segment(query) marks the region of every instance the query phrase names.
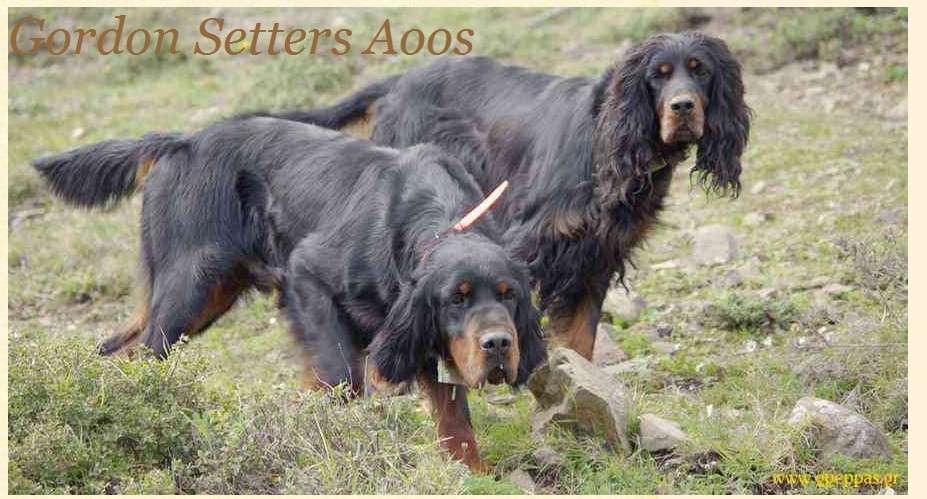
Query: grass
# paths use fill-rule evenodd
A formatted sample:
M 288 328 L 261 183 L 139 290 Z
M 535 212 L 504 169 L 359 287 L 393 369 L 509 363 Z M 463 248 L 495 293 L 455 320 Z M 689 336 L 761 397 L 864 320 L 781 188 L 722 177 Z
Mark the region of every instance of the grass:
M 338 404 L 321 393 L 296 393 L 286 385 L 265 385 L 262 390 L 229 398 L 225 389 L 207 381 L 214 367 L 203 355 L 185 351 L 167 361 L 103 359 L 94 353 L 86 340 L 69 339 L 42 342 L 40 349 L 33 342 L 16 342 L 11 350 L 11 362 L 19 368 L 11 371 L 10 409 L 11 488 L 14 493 L 175 493 L 318 493 L 325 492 L 442 494 L 458 490 L 466 474 L 461 464 L 449 465 L 436 446 L 428 444 L 436 438 L 426 417 L 408 417 L 414 411 L 415 401 L 373 398 L 354 404 Z M 353 463 L 354 473 L 343 473 L 344 462 Z
M 705 199 L 679 170 L 661 227 L 639 253 L 630 284 L 649 304 L 636 322 L 617 321 L 619 344 L 638 367 L 618 375 L 631 394 L 631 414 L 650 412 L 677 421 L 692 440 L 672 455 L 652 455 L 640 449 L 627 456 L 608 450 L 598 438 L 562 430 L 532 435 L 533 398 L 523 390 L 509 406 L 492 405 L 478 392 L 470 400 L 482 454 L 494 468 L 494 475 L 476 477 L 447 459 L 437 446 L 433 423 L 414 398 L 374 399 L 343 405 L 298 389 L 300 359 L 271 300 L 252 296 L 165 362 L 97 358 L 91 346 L 132 313 L 136 275 L 139 198 L 103 213 L 74 210 L 51 197 L 28 165 L 29 159 L 84 143 L 169 129 L 194 129 L 220 117 L 260 107 L 281 108 L 327 103 L 370 80 L 419 64 L 429 57 L 330 57 L 152 57 L 10 58 L 9 411 L 10 491 L 40 493 L 517 493 L 520 489 L 504 476 L 517 469 L 530 473 L 542 493 L 839 493 L 877 490 L 773 484 L 774 473 L 897 473 L 896 492 L 907 491 L 907 125 L 849 105 L 824 114 L 816 103 L 782 97 L 796 86 L 782 67 L 799 59 L 819 65 L 850 60 L 871 62 L 874 71 L 840 70 L 861 91 L 904 97 L 907 74 L 906 10 L 825 9 L 783 13 L 775 9 L 571 9 L 379 10 L 221 9 L 230 26 L 286 19 L 294 27 L 345 25 L 371 35 L 386 16 L 398 27 L 474 26 L 474 51 L 555 73 L 596 75 L 619 56 L 616 49 L 657 31 L 698 27 L 723 36 L 747 67 L 748 100 L 757 113 L 745 160 L 744 193 L 739 201 Z M 889 461 L 843 460 L 819 463 L 810 439 L 785 424 L 794 402 L 809 395 L 830 399 L 860 412 L 887 433 L 894 455 Z M 715 222 L 730 226 L 737 236 L 740 257 L 722 266 L 654 270 L 650 265 L 687 256 L 694 228 Z M 11 20 L 31 12 L 63 26 L 101 25 L 121 9 L 13 9 Z M 130 21 L 151 26 L 175 25 L 191 29 L 211 13 L 202 9 L 131 10 Z M 650 333 L 659 323 L 671 326 L 672 355 L 659 354 Z M 835 296 L 806 284 L 816 277 L 851 288 Z M 534 453 L 544 446 L 562 457 L 558 465 L 540 463 Z M 721 276 L 733 268 L 743 277 L 737 285 L 726 284 Z M 758 225 L 744 222 L 751 211 L 771 215 Z

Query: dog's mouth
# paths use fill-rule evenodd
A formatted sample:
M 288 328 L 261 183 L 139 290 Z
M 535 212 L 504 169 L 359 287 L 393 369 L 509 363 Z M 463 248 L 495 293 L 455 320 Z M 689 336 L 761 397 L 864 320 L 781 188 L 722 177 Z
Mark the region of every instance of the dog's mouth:
M 701 134 L 697 132 L 687 123 L 683 123 L 676 127 L 672 135 L 671 143 L 687 143 L 697 141 L 700 137 Z
M 498 364 L 497 366 L 490 368 L 489 372 L 487 373 L 486 380 L 489 384 L 495 385 L 502 384 L 506 382 L 508 378 L 508 372 L 503 364 Z

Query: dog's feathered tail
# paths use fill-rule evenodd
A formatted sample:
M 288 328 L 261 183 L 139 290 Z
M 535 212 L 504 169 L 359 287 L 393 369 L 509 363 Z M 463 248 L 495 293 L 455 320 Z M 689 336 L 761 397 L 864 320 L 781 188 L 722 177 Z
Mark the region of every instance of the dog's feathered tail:
M 250 117 L 255 116 L 272 117 L 310 124 L 330 129 L 339 129 L 352 122 L 365 116 L 371 105 L 378 99 L 389 93 L 402 75 L 394 75 L 371 84 L 329 107 L 298 111 L 288 111 L 280 113 L 275 113 L 260 111 L 246 114 L 238 117 Z
M 79 147 L 63 153 L 34 160 L 32 164 L 46 181 L 53 193 L 68 202 L 81 207 L 110 206 L 122 198 L 133 194 L 150 169 L 161 156 L 187 146 L 188 142 L 183 134 L 175 133 L 150 133 L 137 140 L 111 140 Z

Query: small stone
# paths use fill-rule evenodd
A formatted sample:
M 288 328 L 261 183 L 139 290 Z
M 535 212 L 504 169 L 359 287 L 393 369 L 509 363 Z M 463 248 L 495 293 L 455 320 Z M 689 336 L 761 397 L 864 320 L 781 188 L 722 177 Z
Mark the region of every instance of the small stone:
M 643 299 L 632 292 L 627 292 L 622 288 L 612 288 L 607 292 L 602 309 L 612 315 L 620 317 L 627 321 L 632 322 L 637 320 L 642 312 L 646 307 L 646 303 Z
M 666 355 L 672 355 L 676 351 L 676 347 L 671 343 L 663 341 L 656 341 L 651 344 L 652 349 L 659 354 Z
M 655 331 L 658 337 L 663 338 L 669 338 L 673 331 L 673 326 L 664 322 L 662 322 L 657 324 Z
M 593 364 L 600 367 L 617 364 L 628 359 L 627 354 L 619 347 L 614 342 L 611 338 L 614 327 L 606 323 L 599 323 L 593 353 Z
M 726 287 L 737 287 L 742 283 L 743 279 L 741 273 L 736 269 L 731 268 L 726 270 L 722 275 L 720 279 L 721 284 Z
M 743 221 L 745 225 L 752 226 L 756 226 L 760 225 L 770 219 L 769 214 L 760 212 L 752 212 L 746 215 L 745 214 Z
M 832 283 L 823 287 L 822 291 L 827 295 L 833 297 L 838 297 L 847 293 L 853 290 L 853 287 L 837 283 Z
M 664 270 L 675 269 L 681 267 L 682 265 L 678 260 L 672 259 L 674 260 L 669 260 L 651 265 L 651 270 Z
M 817 430 L 813 436 L 824 460 L 828 460 L 838 454 L 852 458 L 877 458 L 890 459 L 892 454 L 888 441 L 884 434 L 865 418 L 841 405 L 827 400 L 810 397 L 804 397 L 797 402 L 788 421 L 792 426 L 811 427 Z
M 536 449 L 533 453 L 534 459 L 541 465 L 549 467 L 559 467 L 564 463 L 564 459 L 558 452 L 547 446 Z
M 535 484 L 531 476 L 523 470 L 517 469 L 505 476 L 509 481 L 520 488 L 528 494 L 533 494 L 535 490 Z
M 757 291 L 758 296 L 763 299 L 768 299 L 774 296 L 778 293 L 778 290 L 774 288 L 763 288 Z
M 894 106 L 886 113 L 886 117 L 891 119 L 902 120 L 906 120 L 908 115 L 908 104 L 907 99 L 908 98 L 904 97 Z
M 80 139 L 85 135 L 86 131 L 83 127 L 78 127 L 74 129 L 73 129 L 71 134 L 71 138 L 72 140 L 76 140 Z
M 755 183 L 754 183 L 750 190 L 750 193 L 754 195 L 760 194 L 767 187 L 767 183 L 765 181 L 761 180 Z
M 619 376 L 629 374 L 635 374 L 641 376 L 647 376 L 651 373 L 650 363 L 647 357 L 637 357 L 621 363 L 603 368 L 602 371 L 610 376 Z
M 192 126 L 198 126 L 212 120 L 213 116 L 221 111 L 221 107 L 215 106 L 198 109 L 191 114 L 187 122 Z
M 807 87 L 805 92 L 807 96 L 814 96 L 826 93 L 826 88 L 822 86 L 817 85 L 813 86 Z
M 716 224 L 701 227 L 697 229 L 693 237 L 693 258 L 698 264 L 706 266 L 731 262 L 737 255 L 737 243 L 733 233 L 729 227 L 722 225 Z
M 890 225 L 898 225 L 901 221 L 901 215 L 895 210 L 886 209 L 879 212 L 879 219 L 883 224 Z
M 742 276 L 748 278 L 758 278 L 763 276 L 761 269 L 761 264 L 758 258 L 754 256 L 753 258 L 741 265 L 738 269 Z
M 33 218 L 37 218 L 46 214 L 46 210 L 42 209 L 23 209 L 25 210 L 20 210 L 14 213 L 12 219 L 9 223 L 9 226 L 11 229 L 16 227 L 22 223 Z
M 509 405 L 513 403 L 517 400 L 516 396 L 512 394 L 499 394 L 487 398 L 487 403 L 495 405 Z
M 653 414 L 642 414 L 639 419 L 640 427 L 641 447 L 651 453 L 655 452 L 672 450 L 682 443 L 689 440 L 688 436 L 681 428 L 679 424 L 673 421 L 661 418 Z
M 807 290 L 812 289 L 821 288 L 828 285 L 832 283 L 831 278 L 826 276 L 818 276 L 809 280 L 800 282 L 795 286 L 795 289 L 800 290 Z

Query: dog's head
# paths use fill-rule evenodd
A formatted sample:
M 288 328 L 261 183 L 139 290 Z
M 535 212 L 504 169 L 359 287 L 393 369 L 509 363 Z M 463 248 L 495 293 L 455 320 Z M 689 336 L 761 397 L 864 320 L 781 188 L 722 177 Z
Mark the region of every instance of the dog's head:
M 599 176 L 608 179 L 622 179 L 646 174 L 661 155 L 683 150 L 690 144 L 698 144 L 698 154 L 694 171 L 706 189 L 722 192 L 728 191 L 735 195 L 739 192 L 741 167 L 740 158 L 748 140 L 750 111 L 745 102 L 740 65 L 722 40 L 696 32 L 655 35 L 629 51 L 623 64 L 612 75 L 600 115 L 597 133 L 598 144 L 610 158 L 604 165 L 612 171 L 598 172 Z
M 500 246 L 476 234 L 450 234 L 433 248 L 416 270 L 414 280 L 403 284 L 399 296 L 369 348 L 371 358 L 380 378 L 391 383 L 400 383 L 412 380 L 430 358 L 438 358 L 456 367 L 468 387 L 505 383 L 516 385 L 523 383 L 535 366 L 543 360 L 545 353 L 539 325 L 539 313 L 532 303 L 526 269 L 508 255 Z

